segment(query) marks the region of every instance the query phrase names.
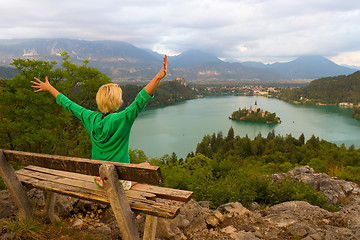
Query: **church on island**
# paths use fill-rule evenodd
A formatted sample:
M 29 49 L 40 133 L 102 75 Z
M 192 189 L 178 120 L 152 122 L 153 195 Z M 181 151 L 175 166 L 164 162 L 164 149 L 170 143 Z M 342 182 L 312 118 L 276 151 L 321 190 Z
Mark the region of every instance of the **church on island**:
M 255 101 L 254 108 L 246 109 L 247 108 L 236 110 L 238 111 L 234 111 L 229 119 L 234 120 L 246 121 L 251 122 L 276 123 L 281 123 L 280 117 L 276 117 L 276 113 L 272 113 L 267 111 L 264 111 L 259 108 L 258 109 L 257 101 Z

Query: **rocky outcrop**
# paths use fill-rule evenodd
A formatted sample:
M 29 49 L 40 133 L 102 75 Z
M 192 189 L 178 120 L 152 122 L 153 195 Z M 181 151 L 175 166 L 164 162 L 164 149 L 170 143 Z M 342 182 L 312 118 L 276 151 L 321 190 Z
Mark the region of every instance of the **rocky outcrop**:
M 215 210 L 210 210 L 208 202 L 197 202 L 193 200 L 185 204 L 173 201 L 165 204 L 182 205 L 181 211 L 175 219 L 159 219 L 157 231 L 157 239 L 167 239 L 176 240 L 195 239 L 199 240 L 224 239 L 242 240 L 275 239 L 331 240 L 360 239 L 360 207 L 359 188 L 357 184 L 333 178 L 325 174 L 316 174 L 309 166 L 297 168 L 283 174 L 276 174 L 272 176 L 277 182 L 285 178 L 290 178 L 308 183 L 324 193 L 331 202 L 341 203 L 341 209 L 337 212 L 331 212 L 302 201 L 294 201 L 278 204 L 266 209 L 260 209 L 259 204 L 254 203 L 247 209 L 240 203 L 236 202 L 228 203 L 219 207 Z M 58 199 L 57 206 L 57 211 L 62 218 L 68 218 L 74 229 L 92 232 L 100 232 L 111 239 L 117 239 L 119 231 L 110 207 L 63 196 Z M 6 191 L 1 191 L 0 196 L 0 214 L 1 218 L 13 215 L 16 208 L 12 203 L 11 199 Z M 28 193 L 36 206 L 43 207 L 44 203 L 43 191 L 31 189 Z M 136 218 L 139 225 L 139 229 L 143 229 L 145 216 L 139 214 Z M 7 235 L 12 234 L 7 231 Z
M 323 192 L 324 194 L 329 200 L 332 205 L 338 203 L 343 205 L 349 201 L 355 200 L 359 200 L 360 188 L 358 184 L 338 179 L 339 178 L 331 177 L 324 173 L 314 173 L 314 170 L 308 166 L 302 166 L 304 167 L 296 168 L 285 173 L 272 175 L 272 179 L 279 181 L 287 177 L 289 177 L 295 180 L 301 181 L 305 183 L 309 183 L 311 185 L 317 190 Z

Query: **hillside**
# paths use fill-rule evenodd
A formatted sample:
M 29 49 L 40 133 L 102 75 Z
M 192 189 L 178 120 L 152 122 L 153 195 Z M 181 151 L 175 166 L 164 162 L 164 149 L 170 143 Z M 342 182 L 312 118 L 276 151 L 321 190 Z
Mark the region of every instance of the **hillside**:
M 197 94 L 191 88 L 187 87 L 185 82 L 181 82 L 180 80 L 174 80 L 170 81 L 162 81 L 158 86 L 155 91 L 154 95 L 156 95 L 156 97 L 147 103 L 147 107 L 156 107 L 169 105 L 174 104 L 181 101 L 197 98 Z M 124 104 L 121 109 L 123 109 L 132 103 L 136 96 L 141 90 L 144 86 L 135 85 L 131 85 L 121 85 L 123 92 L 123 98 Z
M 120 82 L 145 82 L 150 80 L 157 72 L 162 61 L 162 56 L 150 50 L 146 50 L 138 48 L 131 44 L 120 41 L 89 41 L 69 39 L 18 39 L 14 40 L 0 40 L 0 66 L 4 66 L 8 67 L 14 58 L 30 59 L 52 61 L 61 61 L 60 53 L 67 52 L 70 56 L 70 60 L 77 64 L 81 64 L 85 60 L 89 60 L 89 66 L 94 67 L 105 73 L 115 81 Z M 266 64 L 255 62 L 236 62 L 232 63 L 223 61 L 213 54 L 204 52 L 197 50 L 188 50 L 176 56 L 169 56 L 168 62 L 169 66 L 168 76 L 173 79 L 180 78 L 184 78 L 188 81 L 223 82 L 261 82 L 290 81 L 293 79 L 312 79 L 347 74 L 349 74 L 357 70 L 338 65 L 326 58 L 319 56 L 303 56 L 289 62 L 282 63 Z
M 296 88 L 285 90 L 280 93 L 279 98 L 283 100 L 306 104 L 315 104 L 319 103 L 324 104 L 338 104 L 344 102 L 354 103 L 355 104 L 360 103 L 360 70 L 352 74 L 339 76 L 323 78 L 312 81 L 308 86 L 300 88 Z
M 306 56 L 302 56 L 292 61 L 283 63 L 276 63 L 269 65 L 269 68 L 275 70 L 279 72 L 289 79 L 313 79 L 331 76 L 343 75 L 347 75 L 352 73 L 356 70 L 338 65 L 328 59 L 321 56 L 314 56 L 308 55 Z

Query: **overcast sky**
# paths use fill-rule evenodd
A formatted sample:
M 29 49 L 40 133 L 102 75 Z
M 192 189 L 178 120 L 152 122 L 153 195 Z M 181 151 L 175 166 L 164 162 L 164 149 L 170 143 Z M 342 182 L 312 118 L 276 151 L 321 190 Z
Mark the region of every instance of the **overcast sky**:
M 153 0 L 85 0 L 0 0 L 0 39 L 25 38 L 66 38 L 88 40 L 119 40 L 129 42 L 137 47 L 151 49 L 157 52 L 172 55 L 191 49 L 201 50 L 214 54 L 225 61 L 261 61 L 267 63 L 279 61 L 290 61 L 301 55 L 313 54 L 325 56 L 339 64 L 356 65 L 360 67 L 360 0 L 169 0 L 165 1 Z

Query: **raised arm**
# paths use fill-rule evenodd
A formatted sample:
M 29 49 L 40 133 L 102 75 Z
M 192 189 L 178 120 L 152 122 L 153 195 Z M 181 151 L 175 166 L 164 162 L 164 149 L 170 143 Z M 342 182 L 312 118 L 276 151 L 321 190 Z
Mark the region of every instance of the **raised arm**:
M 56 99 L 59 93 L 49 82 L 48 79 L 47 75 L 45 78 L 45 82 L 43 82 L 37 78 L 35 76 L 34 79 L 38 82 L 33 81 L 29 81 L 33 84 L 31 87 L 36 88 L 35 92 L 44 91 L 49 91 Z
M 163 59 L 163 66 L 161 70 L 159 72 L 152 80 L 151 82 L 146 85 L 145 90 L 149 95 L 151 95 L 153 94 L 161 79 L 165 77 L 167 70 L 167 55 L 165 55 Z

